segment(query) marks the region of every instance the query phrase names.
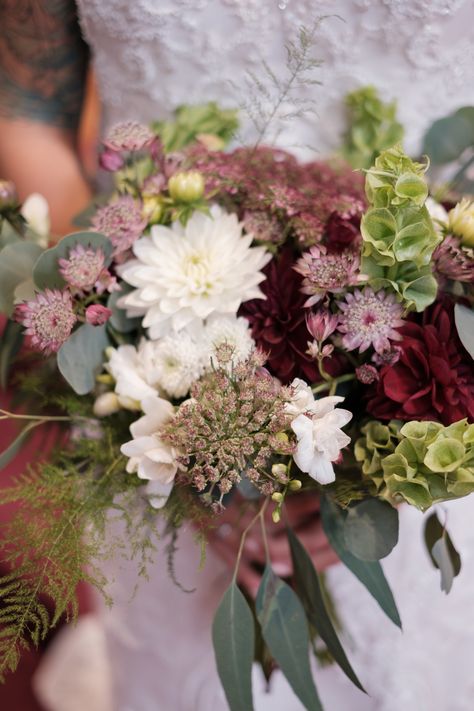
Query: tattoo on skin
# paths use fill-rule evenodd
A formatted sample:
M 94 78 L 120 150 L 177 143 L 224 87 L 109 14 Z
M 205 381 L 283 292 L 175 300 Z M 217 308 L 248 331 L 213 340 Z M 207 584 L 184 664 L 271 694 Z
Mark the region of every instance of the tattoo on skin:
M 88 58 L 88 48 L 82 38 L 78 22 L 76 6 L 74 0 L 0 0 L 0 116 L 9 119 L 26 118 L 74 131 L 77 127 L 82 105 Z

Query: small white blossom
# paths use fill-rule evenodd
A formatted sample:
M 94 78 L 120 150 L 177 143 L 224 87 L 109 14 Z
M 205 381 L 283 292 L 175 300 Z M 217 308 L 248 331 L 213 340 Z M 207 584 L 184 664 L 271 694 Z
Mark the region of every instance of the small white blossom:
M 109 360 L 105 367 L 115 380 L 115 391 L 119 399 L 121 406 L 127 409 L 140 409 L 140 404 L 143 399 L 157 394 L 157 388 L 152 385 L 150 369 L 147 365 L 145 340 L 136 348 L 131 345 L 123 345 L 115 349 L 108 349 Z
M 254 347 L 255 343 L 251 336 L 248 320 L 242 317 L 218 317 L 210 320 L 205 327 L 202 343 L 203 357 L 207 368 L 211 367 L 211 360 L 216 363 L 216 349 L 225 343 L 233 348 L 232 358 L 232 362 L 234 366 L 244 361 L 248 358 Z
M 28 224 L 39 237 L 40 245 L 46 247 L 48 238 L 50 233 L 50 223 L 49 206 L 44 196 L 38 193 L 33 193 L 27 197 L 22 206 L 21 213 Z
M 146 489 L 150 498 L 150 502 L 156 509 L 164 506 L 173 487 L 174 479 L 178 470 L 177 454 L 173 448 L 163 442 L 157 434 L 162 426 L 166 424 L 174 415 L 174 409 L 171 403 L 161 398 L 156 396 L 145 398 L 142 404 L 145 415 L 132 424 L 130 428 L 133 439 L 122 445 L 121 452 L 130 458 L 126 468 L 129 473 L 137 473 L 138 477 L 148 481 Z
M 335 480 L 335 475 L 332 463 L 338 459 L 341 449 L 350 443 L 350 438 L 340 429 L 352 419 L 352 412 L 335 406 L 345 399 L 336 395 L 315 400 L 310 388 L 303 381 L 296 379 L 292 384 L 296 389 L 293 401 L 287 405 L 287 412 L 296 416 L 291 423 L 291 427 L 297 437 L 298 443 L 293 457 L 295 462 L 301 471 L 307 473 L 321 484 L 328 484 Z
M 180 398 L 186 396 L 194 382 L 200 378 L 204 369 L 202 347 L 186 333 L 182 332 L 177 334 L 171 334 L 160 340 L 147 342 L 147 348 L 153 363 L 152 373 L 152 379 L 169 397 Z

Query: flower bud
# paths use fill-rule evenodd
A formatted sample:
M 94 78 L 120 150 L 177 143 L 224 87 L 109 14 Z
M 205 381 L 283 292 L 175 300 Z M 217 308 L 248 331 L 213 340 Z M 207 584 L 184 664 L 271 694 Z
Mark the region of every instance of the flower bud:
M 104 373 L 101 374 L 96 376 L 96 381 L 99 383 L 106 385 L 113 385 L 115 381 L 112 375 Z
M 273 501 L 277 503 L 281 503 L 283 501 L 284 497 L 282 493 L 278 492 L 274 492 L 271 497 Z
M 287 466 L 282 463 L 272 464 L 272 475 L 277 479 L 281 481 L 286 481 L 287 479 Z
M 50 228 L 50 223 L 49 206 L 47 201 L 44 196 L 38 193 L 32 193 L 27 198 L 23 204 L 21 211 L 22 215 L 30 227 L 41 237 L 45 238 L 49 236 Z
M 98 417 L 105 417 L 112 414 L 116 412 L 120 409 L 120 404 L 119 400 L 117 396 L 114 392 L 107 392 L 99 396 L 95 401 L 93 408 L 93 413 Z
M 107 148 L 99 155 L 99 164 L 101 168 L 107 171 L 111 172 L 115 172 L 123 167 L 124 161 L 120 153 L 116 151 L 109 148 Z
M 299 491 L 302 487 L 302 483 L 299 479 L 294 479 L 289 482 L 288 487 L 291 491 Z
M 85 313 L 86 322 L 91 325 L 95 326 L 99 326 L 104 324 L 108 321 L 112 314 L 112 310 L 102 305 L 98 304 L 92 304 L 86 308 Z
M 147 220 L 149 224 L 155 224 L 159 222 L 162 216 L 163 212 L 163 207 L 162 203 L 158 197 L 149 195 L 151 196 L 143 196 L 143 204 L 142 211 L 143 217 Z
M 281 514 L 277 507 L 272 513 L 272 519 L 275 524 L 279 523 L 281 519 Z
M 17 197 L 15 188 L 14 184 L 10 181 L 6 180 L 0 180 L 0 209 L 10 207 L 14 205 L 17 201 Z
M 171 198 L 177 202 L 192 203 L 197 201 L 203 196 L 204 192 L 205 184 L 203 175 L 197 171 L 188 171 L 174 174 L 168 181 L 168 187 Z

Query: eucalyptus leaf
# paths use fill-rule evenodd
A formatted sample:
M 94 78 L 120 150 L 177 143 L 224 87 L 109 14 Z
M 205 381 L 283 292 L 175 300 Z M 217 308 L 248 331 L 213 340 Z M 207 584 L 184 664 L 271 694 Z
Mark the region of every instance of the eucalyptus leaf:
M 67 258 L 71 249 L 80 244 L 86 248 L 91 247 L 96 250 L 101 249 L 104 253 L 106 267 L 110 262 L 113 247 L 110 241 L 105 235 L 95 232 L 76 232 L 65 237 L 54 247 L 45 251 L 38 260 L 34 267 L 33 276 L 34 281 L 37 288 L 42 290 L 46 288 L 62 288 L 65 284 L 64 280 L 59 271 L 58 260 L 62 258 Z
M 431 161 L 435 165 L 441 165 L 457 160 L 466 149 L 474 145 L 474 107 L 463 107 L 451 115 L 438 120 L 434 122 L 424 137 L 423 152 L 429 156 Z
M 244 596 L 236 584 L 232 582 L 224 595 L 214 618 L 212 629 L 213 646 L 219 675 L 231 711 L 253 711 L 251 676 L 255 641 L 254 617 Z
M 35 263 L 42 251 L 41 247 L 31 242 L 19 242 L 9 244 L 0 251 L 0 311 L 10 316 L 13 310 L 15 289 L 21 284 L 31 278 L 32 271 Z
M 96 375 L 100 372 L 104 358 L 104 351 L 110 345 L 105 326 L 95 327 L 89 324 L 84 324 L 72 334 L 59 350 L 57 360 L 60 372 L 77 394 L 82 395 L 89 393 L 94 388 Z
M 292 589 L 272 572 L 271 566 L 267 564 L 258 592 L 256 602 L 256 613 L 261 626 L 264 639 L 271 653 L 297 696 L 308 711 L 323 711 L 312 676 L 309 661 L 309 631 L 304 609 L 299 599 Z
M 352 667 L 339 640 L 331 618 L 327 610 L 318 575 L 311 559 L 305 549 L 292 530 L 288 528 L 287 532 L 293 566 L 296 588 L 304 607 L 308 620 L 315 628 L 326 645 L 328 650 L 336 662 L 352 682 L 360 689 L 365 692 L 363 687 Z
M 42 421 L 35 421 L 27 424 L 5 450 L 0 453 L 0 469 L 8 465 L 13 458 L 18 454 L 23 444 L 33 429 L 42 424 Z
M 378 499 L 370 498 L 352 506 L 348 511 L 344 523 L 344 541 L 348 551 L 360 559 L 366 561 L 375 561 L 385 557 L 390 553 L 398 542 L 399 530 L 398 511 L 388 503 Z
M 430 515 L 425 524 L 424 537 L 427 549 L 433 565 L 440 570 L 441 578 L 441 589 L 448 594 L 451 590 L 454 579 L 460 572 L 461 568 L 461 558 L 452 541 L 446 529 L 440 522 L 436 512 Z
M 379 562 L 363 561 L 352 554 L 347 548 L 344 535 L 345 512 L 326 496 L 321 498 L 321 512 L 323 527 L 330 543 L 341 560 L 362 583 L 377 602 L 385 613 L 394 624 L 401 628 L 401 622 L 397 607 L 392 593 Z
M 454 308 L 455 325 L 460 339 L 464 347 L 474 360 L 474 310 L 467 307 L 461 304 L 456 304 Z

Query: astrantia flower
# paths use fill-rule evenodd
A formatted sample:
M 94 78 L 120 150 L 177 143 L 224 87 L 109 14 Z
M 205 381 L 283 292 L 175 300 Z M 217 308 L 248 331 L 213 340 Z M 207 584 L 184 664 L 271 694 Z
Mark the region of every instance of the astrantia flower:
M 73 310 L 72 297 L 68 291 L 46 289 L 45 291 L 40 293 L 32 300 L 17 306 L 15 310 L 15 319 L 26 328 L 25 334 L 30 336 L 32 345 L 35 349 L 43 351 L 48 354 L 58 351 L 69 337 L 76 322 L 77 318 Z
M 90 291 L 94 286 L 104 268 L 105 256 L 101 249 L 94 249 L 81 244 L 77 244 L 70 250 L 67 258 L 58 259 L 59 271 L 65 281 L 70 286 L 85 291 Z
M 280 221 L 274 216 L 263 210 L 248 210 L 244 213 L 243 222 L 246 232 L 251 233 L 256 240 L 263 242 L 268 242 L 278 244 L 282 242 L 284 238 L 284 232 Z
M 165 392 L 169 397 L 180 398 L 186 396 L 194 382 L 202 375 L 204 368 L 203 356 L 201 350 L 188 333 L 182 332 L 176 334 L 170 334 L 159 341 L 149 342 L 146 347 L 148 351 L 150 364 L 153 368 L 149 374 L 155 384 Z
M 196 211 L 184 227 L 177 222 L 170 227 L 156 225 L 152 227 L 150 237 L 144 237 L 135 243 L 133 250 L 137 258 L 123 265 L 120 269 L 122 279 L 137 288 L 119 301 L 119 305 L 127 309 L 130 316 L 144 316 L 143 325 L 148 328 L 151 339 L 157 339 L 172 331 L 178 332 L 184 328 L 196 331 L 211 314 L 224 315 L 235 314 L 243 301 L 263 297 L 258 285 L 265 277 L 260 271 L 272 256 L 262 247 L 251 247 L 252 235 L 242 235 L 242 227 L 234 214 L 228 214 L 214 205 L 209 216 Z
M 474 201 L 464 198 L 448 213 L 448 222 L 449 230 L 460 237 L 462 245 L 469 247 L 474 247 Z
M 150 498 L 150 503 L 156 508 L 161 508 L 165 503 L 172 489 L 174 480 L 179 467 L 176 450 L 161 439 L 157 432 L 174 417 L 174 409 L 170 402 L 157 397 L 148 397 L 143 402 L 143 408 L 145 415 L 131 425 L 130 429 L 133 439 L 122 445 L 121 452 L 130 458 L 126 468 L 129 473 L 137 473 L 138 477 L 149 481 L 146 490 Z
M 341 293 L 347 288 L 355 285 L 366 279 L 359 274 L 360 258 L 358 253 L 351 250 L 346 250 L 339 253 L 328 253 L 323 245 L 313 247 L 300 258 L 294 268 L 303 278 L 302 292 L 311 296 L 305 303 L 305 307 L 310 307 L 322 299 L 327 292 L 334 293 Z
M 344 347 L 348 350 L 358 349 L 362 352 L 371 346 L 379 353 L 390 349 L 392 340 L 400 341 L 402 337 L 395 329 L 403 325 L 402 314 L 402 306 L 395 301 L 395 296 L 382 290 L 375 293 L 370 287 L 366 287 L 363 291 L 356 289 L 353 294 L 347 294 L 344 301 L 339 301 L 338 305 L 342 313 L 337 329 L 344 334 L 342 341 Z
M 355 371 L 357 379 L 360 382 L 367 385 L 376 382 L 379 378 L 379 374 L 377 370 L 374 366 L 365 363 L 356 368 Z
M 127 195 L 118 198 L 103 207 L 99 208 L 92 220 L 92 224 L 93 228 L 107 236 L 114 246 L 114 255 L 120 254 L 130 248 L 142 233 L 148 223 L 143 216 L 141 207 L 132 197 Z
M 448 279 L 468 283 L 474 283 L 474 249 L 463 248 L 461 244 L 460 238 L 448 234 L 437 248 L 433 254 L 434 270 L 439 282 Z
M 225 344 L 231 348 L 231 361 L 233 365 L 240 363 L 248 359 L 255 345 L 251 335 L 248 321 L 244 318 L 221 317 L 210 320 L 205 329 L 203 336 L 203 348 L 206 367 L 211 367 L 211 362 L 216 362 L 216 353 L 218 348 Z
M 300 470 L 308 474 L 321 484 L 328 484 L 335 480 L 334 468 L 332 463 L 338 460 L 341 449 L 350 443 L 350 437 L 340 429 L 352 419 L 352 412 L 335 406 L 345 399 L 337 396 L 321 398 L 305 404 L 306 414 L 299 414 L 291 423 L 291 427 L 296 435 L 298 442 L 293 458 Z
M 109 131 L 104 141 L 104 145 L 115 151 L 131 151 L 140 150 L 150 145 L 156 137 L 149 127 L 136 121 L 125 121 L 115 124 Z
M 396 363 L 382 367 L 374 396 L 368 403 L 368 411 L 379 419 L 422 420 L 433 420 L 447 425 L 465 418 L 474 419 L 474 374 L 472 359 L 461 344 L 455 328 L 453 303 L 447 299 L 424 310 L 422 317 L 415 315 L 400 328 L 402 339 L 399 344 L 400 356 Z

